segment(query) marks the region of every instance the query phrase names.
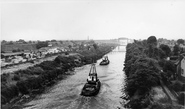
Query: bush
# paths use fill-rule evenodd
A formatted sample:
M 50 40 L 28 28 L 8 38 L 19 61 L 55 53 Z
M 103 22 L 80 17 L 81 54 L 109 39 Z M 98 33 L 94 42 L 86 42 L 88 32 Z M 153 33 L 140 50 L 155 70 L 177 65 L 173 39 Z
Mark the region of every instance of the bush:
M 20 82 L 19 80 L 16 84 L 16 85 L 18 88 L 20 92 L 20 93 L 25 94 L 29 94 L 29 93 L 28 89 L 26 85 L 26 81 L 22 80 Z
M 43 62 L 36 66 L 43 68 L 41 69 L 45 70 L 51 70 L 55 69 L 58 65 L 55 61 L 45 61 Z
M 154 102 L 146 109 L 182 109 L 182 107 L 178 105 L 166 104 L 155 102 Z
M 185 94 L 184 93 L 180 93 L 179 97 L 178 95 L 178 100 L 180 104 L 184 105 L 185 103 Z
M 67 52 L 65 52 L 65 55 L 69 55 L 69 53 Z
M 39 49 L 43 47 L 47 47 L 48 46 L 48 42 L 46 41 L 40 41 L 42 42 L 38 42 L 36 45 L 36 48 Z
M 173 90 L 177 92 L 181 91 L 182 87 L 183 87 L 181 82 L 177 80 L 178 81 L 175 81 L 172 85 Z
M 13 85 L 12 85 L 5 87 L 1 89 L 1 94 L 3 101 L 0 103 L 4 103 L 3 104 L 9 101 L 16 96 L 18 96 L 19 92 L 17 86 Z
M 11 51 L 14 52 L 18 52 L 25 51 L 20 49 L 15 49 Z
M 26 70 L 28 70 L 32 72 L 32 74 L 34 74 L 39 75 L 43 73 L 44 71 L 41 67 L 35 66 L 36 67 L 31 67 Z
M 7 83 L 6 82 L 7 78 L 9 77 L 9 73 L 5 73 L 1 75 L 1 82 Z
M 25 82 L 26 87 L 30 90 L 37 89 L 41 88 L 42 86 L 42 78 L 34 77 L 30 77 L 32 78 L 28 78 Z
M 185 91 L 185 82 L 182 86 L 182 87 L 181 91 Z
M 16 74 L 15 74 L 13 78 L 11 79 L 16 81 L 20 80 L 20 76 Z

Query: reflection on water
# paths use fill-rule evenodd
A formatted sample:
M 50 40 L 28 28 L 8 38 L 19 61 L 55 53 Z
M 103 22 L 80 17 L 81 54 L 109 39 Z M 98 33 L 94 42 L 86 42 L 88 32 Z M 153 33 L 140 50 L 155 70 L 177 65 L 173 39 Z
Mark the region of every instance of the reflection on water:
M 125 52 L 126 50 L 126 46 L 119 46 L 112 51 L 115 52 L 115 51 L 118 52 Z
M 118 106 L 119 107 L 123 108 L 120 103 L 123 100 L 120 98 L 122 94 L 121 90 L 124 85 L 124 78 L 125 76 L 122 70 L 123 68 L 123 64 L 125 56 L 125 52 L 111 52 L 112 53 L 107 54 L 109 58 L 110 62 L 110 64 L 106 66 L 100 66 L 99 64 L 101 60 L 97 61 L 96 65 L 98 76 L 102 84 L 101 87 L 100 91 L 98 95 L 93 97 L 85 97 L 80 95 L 82 88 L 85 83 L 90 69 L 90 65 L 86 65 L 82 67 L 78 68 L 75 69 L 75 75 L 70 76 L 64 80 L 61 81 L 43 94 L 37 97 L 32 101 L 26 104 L 25 105 L 25 109 L 118 109 Z M 114 51 L 122 50 L 124 51 L 125 47 L 121 46 L 120 48 L 117 47 Z

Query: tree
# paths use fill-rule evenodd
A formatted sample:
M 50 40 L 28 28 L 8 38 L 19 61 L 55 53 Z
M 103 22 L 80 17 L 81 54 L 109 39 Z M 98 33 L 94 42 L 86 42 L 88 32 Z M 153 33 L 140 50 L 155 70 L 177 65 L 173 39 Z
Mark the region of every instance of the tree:
M 95 42 L 93 45 L 93 46 L 96 51 L 98 47 L 98 46 Z
M 72 51 L 72 45 L 68 45 L 70 51 Z
M 80 50 L 83 50 L 84 48 L 84 42 L 82 42 L 79 47 Z
M 91 45 L 95 43 L 94 40 L 90 40 L 89 43 L 90 45 L 91 43 Z
M 27 43 L 33 43 L 31 40 Z
M 160 48 L 164 51 L 166 56 L 170 56 L 171 50 L 168 45 L 162 44 L 161 44 L 159 48 Z
M 48 42 L 43 42 L 45 41 L 41 42 L 40 41 L 36 44 L 36 48 L 39 49 L 43 47 L 47 47 L 48 46 Z
M 178 55 L 180 50 L 180 47 L 177 45 L 176 44 L 173 48 L 173 51 L 174 55 Z
M 1 53 L 5 53 L 5 51 L 1 50 Z
M 184 44 L 184 40 L 183 39 L 179 39 L 177 40 L 178 46 L 180 44 Z
M 89 51 L 91 47 L 88 45 L 87 48 Z
M 164 51 L 160 48 L 159 48 L 157 52 L 158 52 L 158 55 L 160 59 L 162 59 L 166 57 L 166 55 Z
M 28 43 L 22 39 L 18 39 L 20 40 L 15 42 L 24 43 Z
M 69 49 L 73 48 L 72 47 L 72 45 L 68 45 Z
M 1 43 L 2 44 L 6 44 L 8 42 L 6 40 L 2 40 Z
M 147 39 L 147 43 L 153 45 L 155 45 L 156 47 L 157 43 L 157 40 L 155 36 L 151 36 Z
M 57 41 L 53 39 L 53 40 L 50 41 L 52 42 L 57 42 Z
M 61 44 L 63 44 L 63 41 L 60 41 Z
M 11 45 L 15 42 L 11 41 L 7 43 L 9 44 L 10 45 Z

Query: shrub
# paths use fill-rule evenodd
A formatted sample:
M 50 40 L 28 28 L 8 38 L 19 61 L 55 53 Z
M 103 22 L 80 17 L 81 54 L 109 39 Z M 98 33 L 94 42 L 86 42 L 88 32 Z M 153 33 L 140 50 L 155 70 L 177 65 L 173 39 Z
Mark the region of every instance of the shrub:
M 65 52 L 65 55 L 69 55 L 69 53 L 67 52 Z
M 37 89 L 41 88 L 42 87 L 41 83 L 42 85 L 42 78 L 34 77 L 30 77 L 32 78 L 28 78 L 25 82 L 26 87 L 30 90 Z
M 1 82 L 7 83 L 6 82 L 6 81 L 9 76 L 9 74 L 7 73 L 5 73 L 1 75 Z
M 180 104 L 184 105 L 185 103 L 185 93 L 180 93 L 179 97 L 178 95 L 178 100 Z
M 20 49 L 15 49 L 11 51 L 14 52 L 18 52 L 25 51 Z
M 1 89 L 1 96 L 3 96 L 3 102 L 1 103 L 5 103 L 9 101 L 16 96 L 18 96 L 19 93 L 18 90 L 17 86 L 13 85 L 11 85 L 6 87 L 5 87 Z
M 12 79 L 16 81 L 20 80 L 20 76 L 16 74 L 15 74 L 13 78 Z
M 159 102 L 155 102 L 151 104 L 147 109 L 182 109 L 182 107 L 178 105 L 167 104 L 157 103 Z
M 41 69 L 45 70 L 51 70 L 55 69 L 58 65 L 55 61 L 45 61 L 40 64 L 36 66 L 43 68 Z
M 185 91 L 185 82 L 182 86 L 182 87 L 181 91 Z
M 172 85 L 173 90 L 177 92 L 181 91 L 182 87 L 182 86 L 181 82 L 177 80 L 178 81 L 175 81 Z
M 48 46 L 48 42 L 46 41 L 41 41 L 36 44 L 36 48 L 39 49 L 43 47 L 47 47 Z
M 25 94 L 29 94 L 29 93 L 28 89 L 26 85 L 26 81 L 22 80 L 20 82 L 19 80 L 16 84 L 16 85 L 18 88 L 20 92 L 20 93 Z
M 36 67 L 31 67 L 26 70 L 28 70 L 32 72 L 32 74 L 34 74 L 39 75 L 43 73 L 44 71 L 41 67 L 35 66 Z

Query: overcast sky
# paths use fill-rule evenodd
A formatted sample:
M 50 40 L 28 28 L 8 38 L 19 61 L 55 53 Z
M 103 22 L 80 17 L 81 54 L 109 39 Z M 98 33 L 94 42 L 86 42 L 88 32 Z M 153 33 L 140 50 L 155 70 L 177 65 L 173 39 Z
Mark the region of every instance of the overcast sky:
M 46 0 L 1 0 L 1 40 L 17 40 L 21 39 L 28 40 L 49 40 L 54 39 L 58 40 L 87 39 L 89 35 L 89 39 L 113 39 L 121 37 L 125 37 L 133 39 L 145 39 L 152 35 L 156 36 L 158 38 L 177 39 L 181 38 L 185 39 L 185 0 Z

